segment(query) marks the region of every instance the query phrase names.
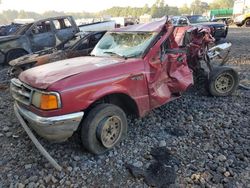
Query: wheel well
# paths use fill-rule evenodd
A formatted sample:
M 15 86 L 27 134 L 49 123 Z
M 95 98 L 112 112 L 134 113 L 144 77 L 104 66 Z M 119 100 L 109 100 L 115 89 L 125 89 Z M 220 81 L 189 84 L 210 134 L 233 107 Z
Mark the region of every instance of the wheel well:
M 95 106 L 101 103 L 107 103 L 116 105 L 120 107 L 126 114 L 126 115 L 131 116 L 139 117 L 139 111 L 136 102 L 129 96 L 125 94 L 120 93 L 116 93 L 114 94 L 110 94 L 103 97 L 95 102 L 89 107 L 87 111 L 88 111 L 94 107 Z
M 15 49 L 10 49 L 6 54 L 12 53 L 15 52 L 23 52 L 28 54 L 28 53 L 25 49 L 21 48 L 13 48 Z
M 243 21 L 242 23 L 243 25 L 247 22 L 246 21 L 250 20 L 250 17 L 246 17 Z
M 12 53 L 23 53 L 28 54 L 28 53 L 25 49 L 21 48 L 16 48 L 14 49 L 10 49 L 6 54 L 6 61 L 10 60 L 9 59 L 9 55 Z

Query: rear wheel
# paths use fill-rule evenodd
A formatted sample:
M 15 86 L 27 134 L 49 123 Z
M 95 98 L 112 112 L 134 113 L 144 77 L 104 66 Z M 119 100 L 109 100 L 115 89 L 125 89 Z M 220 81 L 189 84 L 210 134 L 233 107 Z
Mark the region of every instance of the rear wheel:
M 238 86 L 239 82 L 238 74 L 234 69 L 226 67 L 216 67 L 211 73 L 210 71 L 209 86 L 209 93 L 214 96 L 227 96 L 232 94 L 233 93 L 234 93 Z
M 90 111 L 87 116 L 82 123 L 81 132 L 81 138 L 83 146 L 89 151 L 94 154 L 101 154 L 112 148 L 116 145 L 126 136 L 127 130 L 127 119 L 125 114 L 123 110 L 117 106 L 110 104 L 99 104 Z

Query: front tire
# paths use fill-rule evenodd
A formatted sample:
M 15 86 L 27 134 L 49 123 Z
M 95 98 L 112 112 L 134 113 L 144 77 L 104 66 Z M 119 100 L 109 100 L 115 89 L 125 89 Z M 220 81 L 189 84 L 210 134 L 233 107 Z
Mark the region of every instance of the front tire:
M 246 19 L 245 22 L 245 27 L 250 27 L 250 19 Z
M 228 96 L 234 93 L 235 91 L 238 87 L 239 81 L 238 74 L 234 69 L 227 67 L 216 67 L 211 73 L 210 71 L 208 87 L 209 89 L 209 93 L 213 96 Z
M 95 107 L 89 111 L 86 118 L 83 120 L 81 128 L 81 138 L 83 146 L 90 152 L 98 155 L 103 153 L 117 145 L 126 135 L 127 131 L 127 120 L 126 115 L 123 110 L 119 107 L 115 105 L 111 104 L 100 104 Z

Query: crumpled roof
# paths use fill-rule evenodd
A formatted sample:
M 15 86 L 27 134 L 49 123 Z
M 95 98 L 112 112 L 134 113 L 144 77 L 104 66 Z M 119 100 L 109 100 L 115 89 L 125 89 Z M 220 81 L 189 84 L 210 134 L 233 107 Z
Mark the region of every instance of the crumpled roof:
M 131 32 L 135 31 L 144 32 L 160 32 L 164 26 L 167 22 L 167 17 L 164 17 L 159 20 L 148 23 L 142 24 L 138 24 L 125 27 L 116 29 L 113 31 L 118 32 Z

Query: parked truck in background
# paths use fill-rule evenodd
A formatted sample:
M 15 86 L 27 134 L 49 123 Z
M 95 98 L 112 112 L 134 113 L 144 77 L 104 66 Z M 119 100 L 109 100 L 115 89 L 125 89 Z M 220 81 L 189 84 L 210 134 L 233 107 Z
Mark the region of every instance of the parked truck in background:
M 239 27 L 243 26 L 248 27 L 250 27 L 250 0 L 236 0 L 234 3 L 233 13 L 234 17 L 234 23 Z
M 231 25 L 233 22 L 233 8 L 224 8 L 222 9 L 216 9 L 210 10 L 209 15 L 211 21 L 222 21 L 228 24 L 229 25 Z

